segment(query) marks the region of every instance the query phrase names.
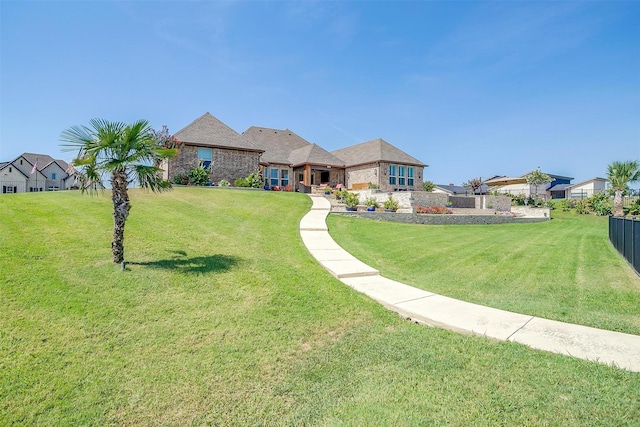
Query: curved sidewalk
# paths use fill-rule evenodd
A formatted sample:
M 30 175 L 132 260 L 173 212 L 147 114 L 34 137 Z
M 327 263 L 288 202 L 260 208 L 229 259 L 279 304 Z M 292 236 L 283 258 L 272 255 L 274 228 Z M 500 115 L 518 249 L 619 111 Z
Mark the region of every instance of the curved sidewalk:
M 534 348 L 615 366 L 635 372 L 640 372 L 640 336 L 604 330 L 505 311 L 457 300 L 412 287 L 381 276 L 379 271 L 363 263 L 341 248 L 329 235 L 326 220 L 331 208 L 330 203 L 324 196 L 309 195 L 313 202 L 312 209 L 300 220 L 300 233 L 303 241 L 311 254 L 334 276 L 350 287 L 369 296 L 404 317 L 416 322 L 460 332 L 489 337 L 497 340 L 518 342 Z

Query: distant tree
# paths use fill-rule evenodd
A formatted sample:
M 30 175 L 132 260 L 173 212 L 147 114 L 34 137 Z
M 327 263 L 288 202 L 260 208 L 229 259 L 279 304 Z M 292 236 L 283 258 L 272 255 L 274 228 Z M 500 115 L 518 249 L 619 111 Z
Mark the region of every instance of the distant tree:
M 526 179 L 527 183 L 534 186 L 536 195 L 538 194 L 538 186 L 542 184 L 548 183 L 552 181 L 551 177 L 545 173 L 541 172 L 539 167 L 537 169 L 527 174 Z
M 435 188 L 435 184 L 432 182 L 427 180 L 423 182 L 423 191 L 428 192 L 432 192 Z
M 478 189 L 482 187 L 482 182 L 480 178 L 473 178 L 466 182 L 461 185 L 466 188 L 471 190 L 474 195 Z
M 167 148 L 160 143 L 147 121 L 141 120 L 129 125 L 119 122 L 111 122 L 101 119 L 92 119 L 89 126 L 74 126 L 61 133 L 61 141 L 68 143 L 62 145 L 66 151 L 78 150 L 77 157 L 72 161 L 72 165 L 78 168 L 81 175 L 81 192 L 90 191 L 98 186 L 102 187 L 102 174 L 110 174 L 113 206 L 114 228 L 112 246 L 113 262 L 118 263 L 124 262 L 124 230 L 130 207 L 128 192 L 128 184 L 134 180 L 143 188 L 158 192 L 171 189 L 171 183 L 162 179 L 158 165 L 163 160 L 177 155 L 176 147 Z
M 640 181 L 640 165 L 638 161 L 615 161 L 608 165 L 607 175 L 611 188 L 614 192 L 614 216 L 623 216 L 623 193 L 629 189 L 629 183 L 633 182 Z
M 163 125 L 161 130 L 151 130 L 152 134 L 155 139 L 157 144 L 162 147 L 171 149 L 180 148 L 184 145 L 183 142 L 179 141 L 175 136 L 170 133 L 168 127 L 165 125 Z

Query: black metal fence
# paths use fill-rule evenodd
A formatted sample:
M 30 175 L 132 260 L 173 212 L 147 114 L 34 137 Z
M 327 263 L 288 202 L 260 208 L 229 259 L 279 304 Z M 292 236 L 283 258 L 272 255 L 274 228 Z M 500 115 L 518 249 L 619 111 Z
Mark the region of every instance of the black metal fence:
M 632 266 L 639 275 L 640 273 L 640 221 L 634 218 L 626 218 L 609 216 L 609 240 L 616 249 Z

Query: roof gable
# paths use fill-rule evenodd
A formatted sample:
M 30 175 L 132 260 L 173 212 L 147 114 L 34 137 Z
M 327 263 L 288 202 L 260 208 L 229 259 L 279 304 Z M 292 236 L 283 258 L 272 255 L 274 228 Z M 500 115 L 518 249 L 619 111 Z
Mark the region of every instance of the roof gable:
M 305 164 L 311 164 L 331 166 L 340 167 L 344 167 L 344 163 L 338 158 L 329 152 L 315 144 L 310 144 L 292 152 L 289 157 L 290 163 L 294 166 Z
M 178 140 L 186 144 L 191 145 L 210 147 L 216 147 L 254 151 L 262 151 L 253 144 L 249 139 L 244 136 L 239 134 L 228 126 L 207 112 L 203 115 L 187 126 L 179 131 L 174 135 Z
M 251 126 L 242 134 L 251 141 L 254 146 L 264 151 L 261 157 L 261 162 L 288 164 L 291 153 L 295 150 L 312 145 L 307 141 L 288 129 L 283 130 Z
M 348 166 L 378 162 L 382 161 L 387 162 L 414 165 L 424 167 L 427 165 L 380 138 L 371 141 L 365 142 L 341 149 L 330 152 L 343 161 Z
M 0 163 L 0 171 L 10 167 L 12 168 L 12 172 L 16 171 L 22 175 L 26 178 L 30 177 L 29 176 L 12 162 L 2 162 L 4 163 Z M 20 158 L 19 156 L 18 159 Z
M 435 187 L 445 192 L 452 194 L 466 194 L 466 193 L 471 191 L 462 186 L 450 185 L 446 185 L 436 184 L 436 186 Z
M 599 181 L 600 182 L 605 183 L 609 181 L 605 178 L 598 177 L 594 177 L 594 178 L 589 179 L 573 184 L 569 184 L 568 187 L 570 188 L 582 186 L 592 182 L 594 183 Z

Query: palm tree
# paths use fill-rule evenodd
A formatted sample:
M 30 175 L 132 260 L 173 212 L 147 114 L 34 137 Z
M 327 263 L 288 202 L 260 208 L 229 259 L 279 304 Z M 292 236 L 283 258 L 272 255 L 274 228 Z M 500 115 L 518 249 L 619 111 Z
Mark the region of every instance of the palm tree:
M 113 261 L 118 264 L 124 262 L 124 227 L 131 207 L 128 194 L 128 184 L 136 180 L 141 187 L 155 192 L 159 192 L 171 189 L 171 183 L 161 178 L 159 165 L 161 160 L 175 156 L 177 152 L 177 148 L 167 148 L 158 143 L 148 122 L 142 119 L 130 125 L 119 122 L 111 122 L 101 119 L 92 119 L 89 126 L 74 126 L 60 133 L 66 151 L 78 151 L 77 157 L 72 161 L 72 165 L 80 168 L 80 190 L 91 192 L 99 187 L 103 189 L 102 174 L 110 174 L 113 206 L 114 228 L 112 245 Z
M 608 165 L 607 176 L 609 182 L 612 190 L 614 190 L 614 216 L 623 216 L 623 192 L 629 188 L 628 184 L 636 181 L 640 181 L 640 165 L 638 161 L 615 161 Z

